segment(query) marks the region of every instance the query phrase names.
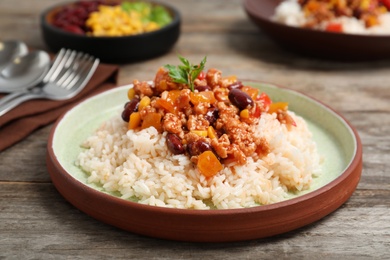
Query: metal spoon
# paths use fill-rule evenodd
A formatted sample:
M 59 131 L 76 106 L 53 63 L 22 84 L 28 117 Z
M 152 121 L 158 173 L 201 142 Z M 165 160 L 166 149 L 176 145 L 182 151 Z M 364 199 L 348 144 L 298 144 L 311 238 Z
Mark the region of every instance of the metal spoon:
M 6 65 L 16 57 L 24 55 L 28 53 L 28 49 L 25 43 L 24 43 L 20 41 L 0 41 L 0 69 Z
M 0 92 L 7 93 L 22 91 L 31 88 L 40 83 L 47 72 L 49 68 L 50 64 L 50 58 L 47 52 L 41 51 L 33 51 L 23 56 L 17 57 L 12 60 L 12 62 L 5 66 L 0 72 Z

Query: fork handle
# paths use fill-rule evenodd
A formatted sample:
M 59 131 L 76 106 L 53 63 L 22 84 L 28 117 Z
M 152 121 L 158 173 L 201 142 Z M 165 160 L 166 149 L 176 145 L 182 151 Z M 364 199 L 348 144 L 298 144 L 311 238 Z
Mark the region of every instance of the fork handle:
M 26 101 L 33 99 L 39 98 L 39 95 L 33 93 L 29 93 L 17 92 L 8 95 L 0 100 L 0 116 L 2 116 L 6 113 L 20 104 Z
M 8 94 L 1 98 L 0 101 L 0 106 L 4 105 L 6 103 L 25 93 L 26 92 L 14 92 L 9 94 Z

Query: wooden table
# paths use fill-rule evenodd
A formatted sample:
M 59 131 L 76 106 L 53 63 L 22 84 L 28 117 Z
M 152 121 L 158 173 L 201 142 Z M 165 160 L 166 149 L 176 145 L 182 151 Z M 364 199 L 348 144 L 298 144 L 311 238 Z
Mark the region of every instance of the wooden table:
M 208 67 L 220 68 L 225 74 L 236 74 L 239 78 L 261 80 L 280 84 L 306 93 L 324 102 L 343 114 L 358 129 L 364 148 L 364 167 L 361 180 L 353 196 L 338 210 L 314 224 L 289 233 L 266 239 L 233 243 L 201 244 L 166 241 L 133 234 L 99 222 L 83 213 L 71 205 L 60 195 L 52 184 L 45 166 L 46 143 L 51 125 L 40 129 L 21 142 L 0 154 L 0 259 L 191 259 L 251 259 L 270 258 L 311 259 L 390 259 L 390 61 L 383 61 L 364 63 L 342 63 L 310 59 L 282 50 L 250 23 L 239 0 L 172 0 L 168 2 L 177 6 L 183 17 L 181 38 L 173 50 L 164 56 L 138 63 L 121 66 L 119 84 L 126 84 L 135 79 L 150 80 L 159 66 L 168 63 L 177 63 L 177 52 L 195 61 L 208 54 Z M 45 49 L 40 33 L 38 17 L 41 11 L 58 1 L 52 0 L 28 1 L 0 0 L 0 39 L 19 39 L 36 48 Z

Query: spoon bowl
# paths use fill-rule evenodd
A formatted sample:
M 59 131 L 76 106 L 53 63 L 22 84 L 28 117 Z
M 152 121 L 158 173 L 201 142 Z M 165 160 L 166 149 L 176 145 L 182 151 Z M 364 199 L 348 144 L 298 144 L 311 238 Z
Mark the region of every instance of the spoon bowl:
M 47 72 L 49 68 L 50 64 L 50 58 L 47 52 L 41 51 L 34 51 L 22 56 L 16 57 L 7 65 L 0 71 L 0 92 L 7 93 L 15 92 L 25 90 L 31 88 L 40 83 Z
M 41 83 L 35 87 L 24 91 L 15 92 L 4 97 L 0 102 L 0 117 L 18 105 L 26 101 L 33 99 L 67 100 L 73 97 L 82 91 L 94 73 L 99 63 L 99 59 L 93 57 L 87 54 L 82 53 L 70 50 L 62 49 L 56 56 L 50 69 L 45 75 Z
M 20 41 L 0 41 L 0 70 L 16 57 L 20 56 L 25 55 L 28 53 L 28 49 L 25 43 L 24 43 Z

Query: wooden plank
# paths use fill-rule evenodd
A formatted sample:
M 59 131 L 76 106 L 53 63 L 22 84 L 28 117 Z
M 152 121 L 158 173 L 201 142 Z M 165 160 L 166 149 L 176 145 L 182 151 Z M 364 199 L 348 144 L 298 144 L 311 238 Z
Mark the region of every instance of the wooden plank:
M 62 256 L 82 258 L 101 257 L 112 255 L 142 258 L 156 257 L 175 258 L 180 254 L 180 258 L 191 258 L 210 257 L 218 259 L 237 259 L 245 253 L 246 258 L 252 259 L 257 257 L 288 256 L 294 258 L 306 256 L 314 256 L 331 258 L 340 257 L 348 258 L 366 256 L 375 259 L 383 259 L 389 255 L 388 251 L 390 231 L 383 223 L 390 223 L 390 200 L 386 199 L 390 197 L 390 191 L 375 191 L 359 190 L 355 192 L 349 201 L 336 211 L 318 222 L 298 230 L 270 238 L 245 242 L 208 244 L 182 243 L 145 237 L 123 231 L 99 222 L 89 217 L 72 206 L 61 197 L 51 184 L 7 183 L 0 183 L 0 206 L 1 212 L 0 231 L 0 257 L 14 255 L 19 257 L 38 258 L 45 258 L 49 256 Z
M 145 237 L 123 231 L 99 222 L 79 211 L 62 198 L 51 183 L 45 164 L 47 139 L 51 126 L 43 127 L 18 144 L 0 153 L 0 259 L 99 259 L 103 258 L 128 259 L 197 259 L 201 258 L 222 259 L 296 258 L 311 259 L 390 259 L 390 253 L 390 146 L 390 96 L 388 76 L 390 72 L 390 61 L 352 63 L 317 60 L 286 51 L 275 44 L 249 21 L 243 9 L 241 0 L 166 0 L 180 10 L 183 20 L 181 37 L 171 52 L 160 57 L 132 64 L 121 65 L 119 85 L 131 83 L 134 79 L 151 80 L 159 66 L 169 63 L 177 64 L 177 52 L 196 62 L 207 55 L 208 59 L 207 67 L 214 67 L 222 70 L 224 75 L 236 74 L 240 79 L 252 79 L 276 83 L 305 93 L 329 105 L 341 113 L 358 131 L 363 143 L 363 171 L 361 180 L 354 194 L 340 209 L 314 224 L 289 233 L 266 239 L 233 243 L 208 244 L 181 243 Z M 59 2 L 54 0 L 27 1 L 0 0 L 0 39 L 19 39 L 36 48 L 45 49 L 39 27 L 39 14 L 46 8 Z

